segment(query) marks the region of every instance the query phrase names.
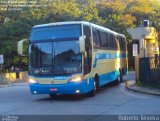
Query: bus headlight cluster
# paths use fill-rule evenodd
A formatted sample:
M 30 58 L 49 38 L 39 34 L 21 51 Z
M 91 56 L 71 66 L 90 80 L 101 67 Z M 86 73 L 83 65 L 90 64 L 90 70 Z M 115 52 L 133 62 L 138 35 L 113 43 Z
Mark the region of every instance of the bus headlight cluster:
M 80 82 L 84 79 L 83 78 L 82 76 L 76 76 L 78 77 L 73 77 L 69 79 L 69 82 Z
M 31 78 L 29 78 L 28 82 L 32 84 L 38 83 L 35 79 Z

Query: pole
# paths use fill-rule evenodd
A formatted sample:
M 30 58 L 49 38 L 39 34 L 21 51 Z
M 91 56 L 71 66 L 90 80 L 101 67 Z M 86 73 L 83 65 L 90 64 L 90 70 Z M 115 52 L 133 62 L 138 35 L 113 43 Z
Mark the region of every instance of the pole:
M 2 70 L 2 65 L 0 65 L 0 72 L 1 82 L 3 83 Z

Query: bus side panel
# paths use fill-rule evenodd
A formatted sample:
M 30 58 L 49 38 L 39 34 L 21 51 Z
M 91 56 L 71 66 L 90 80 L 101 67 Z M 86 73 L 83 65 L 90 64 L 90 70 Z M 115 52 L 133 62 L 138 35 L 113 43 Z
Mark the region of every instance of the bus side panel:
M 118 75 L 118 70 L 112 72 L 110 72 L 103 74 L 99 75 L 101 81 L 100 82 L 100 86 L 102 86 L 113 81 L 117 79 Z
M 96 54 L 95 59 L 97 61 L 94 61 L 95 68 L 93 68 L 93 71 L 99 75 L 99 86 L 101 86 L 117 79 L 118 77 L 118 72 L 119 72 L 117 68 L 117 57 L 115 52 L 111 52 L 109 51 L 105 53 L 104 52 L 94 53 Z

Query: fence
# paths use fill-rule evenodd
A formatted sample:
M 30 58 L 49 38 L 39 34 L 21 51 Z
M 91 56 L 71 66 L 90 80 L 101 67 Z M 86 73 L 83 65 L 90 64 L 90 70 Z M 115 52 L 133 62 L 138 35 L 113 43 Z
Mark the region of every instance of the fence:
M 157 62 L 157 59 L 156 61 L 154 57 L 146 57 L 144 58 L 140 58 L 139 61 L 139 81 L 144 84 L 147 85 L 151 85 L 156 86 L 160 88 L 160 73 L 159 58 Z
M 160 62 L 159 64 L 160 61 L 158 57 L 156 61 L 155 57 L 149 57 L 150 65 L 150 69 L 153 69 L 160 68 Z

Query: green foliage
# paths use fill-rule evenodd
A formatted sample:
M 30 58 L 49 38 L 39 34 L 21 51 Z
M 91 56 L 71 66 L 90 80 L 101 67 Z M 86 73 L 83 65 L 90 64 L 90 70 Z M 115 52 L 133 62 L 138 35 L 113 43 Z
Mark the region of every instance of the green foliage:
M 159 0 L 39 0 L 31 5 L 34 7 L 25 7 L 20 11 L 2 11 L 0 8 L 0 54 L 4 54 L 5 60 L 5 65 L 8 69 L 12 65 L 18 66 L 18 63 L 24 63 L 21 65 L 27 65 L 27 59 L 25 58 L 18 57 L 17 52 L 17 41 L 29 37 L 30 29 L 31 31 L 32 26 L 39 24 L 55 22 L 60 21 L 78 21 L 82 20 L 92 22 L 109 28 L 113 30 L 126 35 L 128 39 L 131 39 L 126 30 L 128 28 L 137 26 L 142 23 L 143 19 L 149 19 L 153 23 L 152 25 L 157 28 L 160 28 L 160 4 Z M 9 18 L 9 21 L 6 21 L 6 18 Z M 22 0 L 25 1 L 27 0 Z

